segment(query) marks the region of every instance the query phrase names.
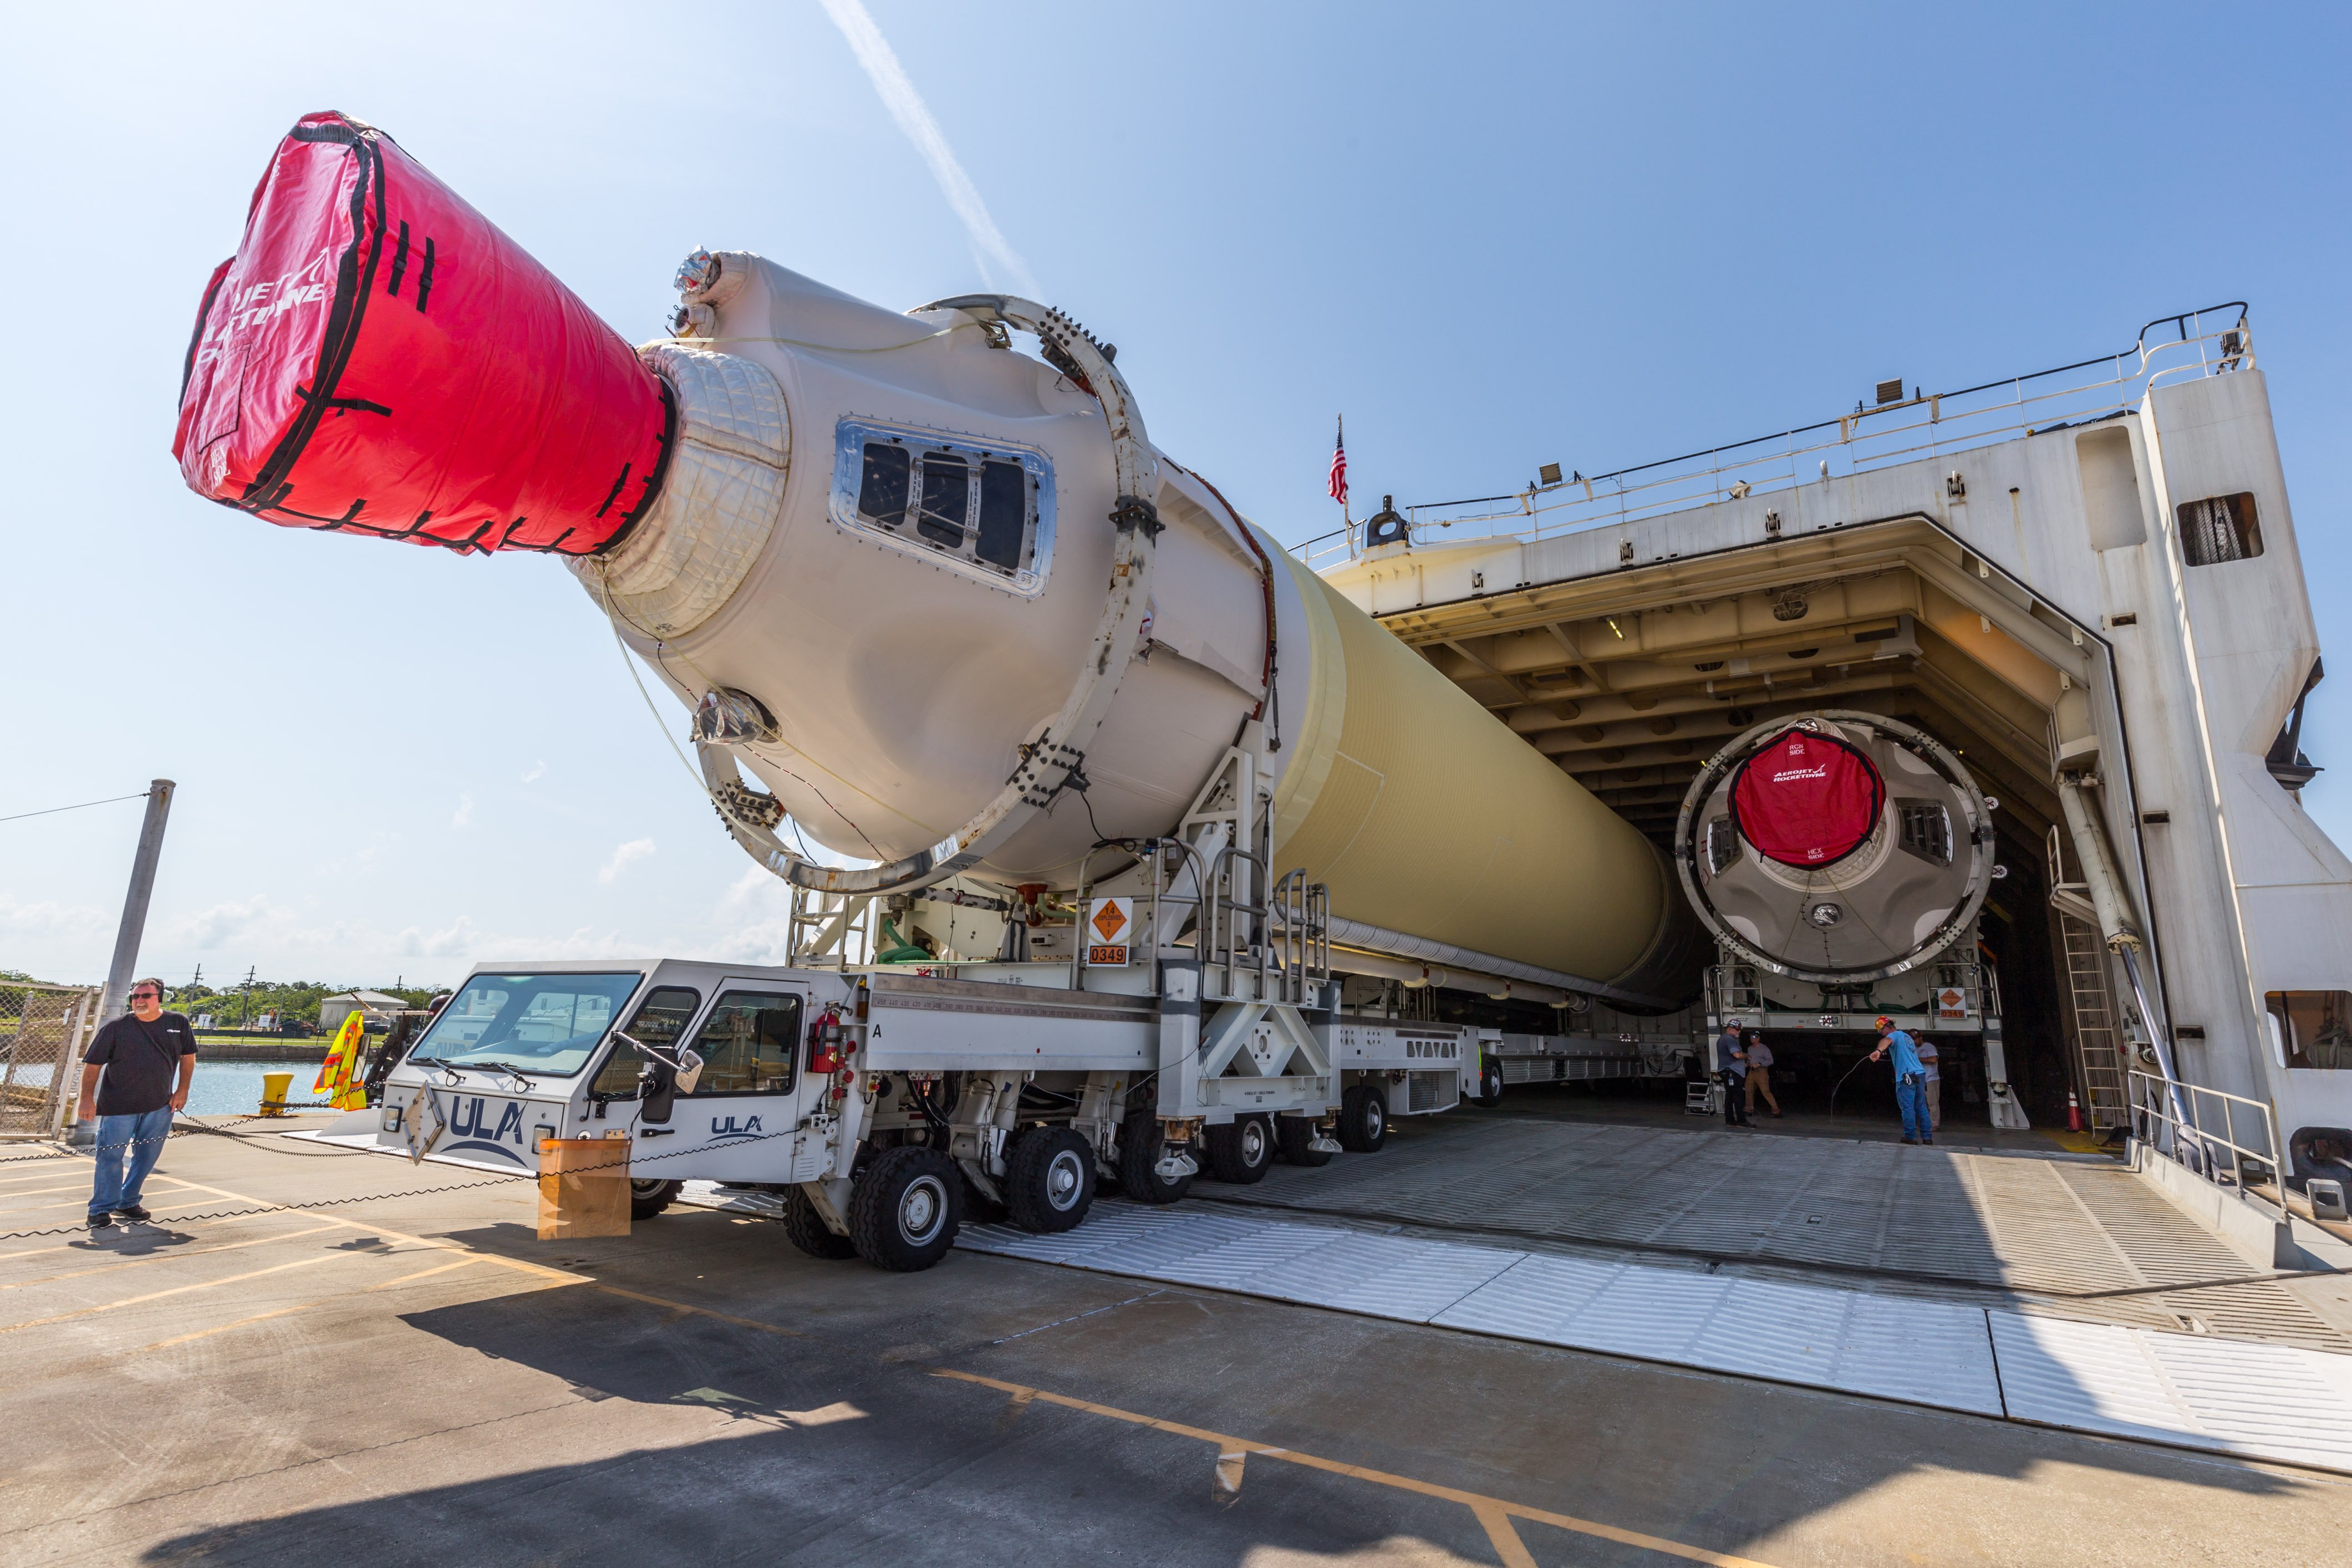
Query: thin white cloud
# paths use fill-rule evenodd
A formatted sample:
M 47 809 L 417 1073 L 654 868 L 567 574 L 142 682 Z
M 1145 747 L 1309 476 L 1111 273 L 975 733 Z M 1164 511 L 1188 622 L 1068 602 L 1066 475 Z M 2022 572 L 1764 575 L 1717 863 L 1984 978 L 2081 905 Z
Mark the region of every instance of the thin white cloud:
M 272 923 L 279 912 L 266 896 L 257 894 L 245 900 L 218 903 L 179 921 L 174 933 L 199 951 L 211 951 L 227 941 Z
M 52 900 L 21 904 L 5 894 L 0 894 L 0 934 L 12 938 L 62 938 L 92 939 L 112 936 L 116 918 L 95 906 L 68 905 Z
M 520 782 L 526 784 L 535 782 L 546 773 L 548 766 L 544 759 L 537 761 L 532 768 L 520 776 Z
M 405 928 L 390 940 L 393 950 L 404 956 L 418 957 L 469 957 L 481 945 L 482 934 L 470 917 L 459 914 L 447 928 L 429 931 L 415 926 Z
M 452 828 L 462 829 L 469 826 L 473 819 L 474 803 L 470 794 L 462 794 L 452 819 Z
M 598 870 L 597 880 L 608 884 L 614 882 L 622 869 L 633 861 L 651 856 L 656 850 L 655 841 L 650 838 L 639 838 L 617 846 L 609 860 Z
M 925 161 L 952 209 L 966 228 L 983 275 L 993 287 L 1010 287 L 1025 298 L 1036 299 L 1039 289 L 1034 278 L 999 229 L 976 188 L 949 146 L 943 133 L 861 0 L 821 0 L 828 15 L 846 39 L 888 111 Z

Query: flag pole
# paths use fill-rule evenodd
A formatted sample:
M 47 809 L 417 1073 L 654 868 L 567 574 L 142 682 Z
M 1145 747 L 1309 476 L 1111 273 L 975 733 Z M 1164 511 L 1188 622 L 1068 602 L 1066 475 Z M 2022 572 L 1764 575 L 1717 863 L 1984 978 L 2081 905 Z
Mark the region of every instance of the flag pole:
M 1351 560 L 1357 556 L 1359 551 L 1344 476 L 1344 414 L 1337 416 L 1334 465 L 1337 475 L 1338 497 L 1343 509 L 1343 529 Z

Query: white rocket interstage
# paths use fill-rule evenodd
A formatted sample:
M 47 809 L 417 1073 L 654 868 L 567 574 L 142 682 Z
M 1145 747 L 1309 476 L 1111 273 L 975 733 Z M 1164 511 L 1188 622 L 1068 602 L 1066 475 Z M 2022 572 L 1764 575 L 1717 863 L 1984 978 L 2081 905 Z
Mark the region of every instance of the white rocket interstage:
M 1697 932 L 1660 851 L 1433 668 L 1306 569 L 1214 488 L 1154 447 L 1111 350 L 1043 306 L 992 296 L 950 300 L 902 314 L 863 302 L 744 251 L 689 258 L 674 336 L 637 351 L 645 385 L 625 405 L 661 416 L 657 482 L 625 484 L 628 515 L 582 504 L 568 531 L 513 521 L 461 537 L 463 547 L 558 549 L 620 634 L 698 717 L 705 780 L 736 837 L 781 875 L 851 890 L 910 889 L 954 874 L 1068 888 L 1098 840 L 1168 836 L 1237 745 L 1249 752 L 1269 879 L 1296 867 L 1328 887 L 1330 913 L 1370 931 L 1654 1001 L 1689 994 Z M 433 344 L 440 362 L 493 359 L 534 386 L 565 363 L 498 339 L 496 316 L 460 309 L 479 296 L 478 257 L 436 252 L 436 311 L 411 319 L 377 300 L 352 331 L 364 349 L 369 321 L 453 335 Z M 338 429 L 338 480 L 356 492 L 419 470 L 424 387 L 389 384 L 396 367 L 380 363 L 370 389 L 342 389 L 388 411 Z M 830 873 L 795 856 L 783 814 L 802 835 L 875 870 Z M 375 214 L 356 211 L 348 242 L 363 258 L 400 243 Z M 642 476 L 646 460 L 609 441 L 580 461 Z M 347 190 L 320 176 L 303 188 L 331 207 Z M 1013 332 L 1034 334 L 1038 357 L 1014 351 Z M 385 473 L 369 472 L 370 440 L 383 444 Z

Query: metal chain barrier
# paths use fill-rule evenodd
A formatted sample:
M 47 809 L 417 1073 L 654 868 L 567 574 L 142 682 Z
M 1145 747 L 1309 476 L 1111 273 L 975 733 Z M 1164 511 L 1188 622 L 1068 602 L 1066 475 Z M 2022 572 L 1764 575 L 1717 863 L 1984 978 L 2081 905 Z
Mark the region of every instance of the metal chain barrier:
M 484 1188 L 519 1181 L 538 1182 L 540 1172 L 493 1173 L 481 1179 L 427 1188 L 278 1204 L 173 1216 L 172 1225 L 242 1217 L 267 1213 L 304 1211 Z M 629 1155 L 618 1160 L 563 1172 L 563 1175 L 585 1174 L 601 1170 L 623 1169 L 703 1151 L 688 1148 L 640 1156 Z M 85 1222 L 26 1230 L 0 1232 L 0 1241 L 88 1232 L 89 1226 Z M 198 1133 L 226 1137 L 243 1142 L 250 1139 L 218 1127 L 192 1122 L 176 1126 L 166 1136 Z M 795 1128 L 729 1142 L 730 1148 L 797 1135 L 801 1129 Z M 24 1156 L 2 1163 L 43 1159 L 73 1159 L 80 1156 L 58 1153 Z M 257 1115 L 240 1118 L 229 1126 L 264 1119 Z M 362 1155 L 369 1152 L 348 1148 L 338 1152 Z

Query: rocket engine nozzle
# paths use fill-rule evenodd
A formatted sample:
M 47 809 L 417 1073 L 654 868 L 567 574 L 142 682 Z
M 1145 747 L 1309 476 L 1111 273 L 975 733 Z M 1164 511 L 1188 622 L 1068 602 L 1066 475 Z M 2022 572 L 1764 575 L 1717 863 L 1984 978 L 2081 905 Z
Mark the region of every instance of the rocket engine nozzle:
M 544 268 L 379 131 L 336 112 L 307 114 L 283 139 L 256 189 L 238 252 L 214 272 L 188 348 L 173 453 L 196 493 L 283 526 L 361 533 L 469 552 L 526 550 L 589 556 L 612 546 L 653 503 L 665 478 L 677 417 L 671 393 L 618 335 Z
M 1993 809 L 1958 755 L 1916 727 L 1890 717 L 1838 709 L 1756 726 L 1724 748 L 1691 783 L 1678 818 L 1674 858 L 1692 907 L 1722 946 L 1770 972 L 1829 986 L 1864 984 L 1910 973 L 1966 938 L 1995 876 Z

